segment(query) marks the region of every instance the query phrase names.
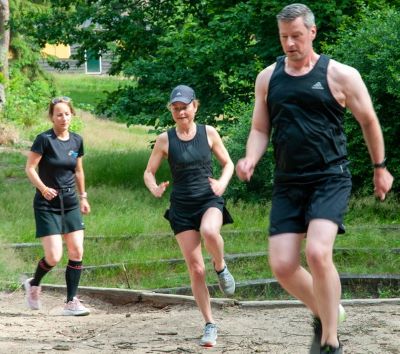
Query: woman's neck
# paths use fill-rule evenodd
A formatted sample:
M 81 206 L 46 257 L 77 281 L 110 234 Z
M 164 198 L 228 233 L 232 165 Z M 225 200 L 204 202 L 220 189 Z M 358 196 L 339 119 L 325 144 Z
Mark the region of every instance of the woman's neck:
M 177 135 L 182 139 L 189 139 L 193 138 L 196 133 L 197 127 L 196 129 L 196 125 L 193 121 L 191 124 L 183 126 L 177 126 L 176 129 Z
M 63 140 L 68 140 L 69 138 L 69 131 L 67 130 L 56 130 L 53 126 L 53 131 L 54 131 L 58 139 Z

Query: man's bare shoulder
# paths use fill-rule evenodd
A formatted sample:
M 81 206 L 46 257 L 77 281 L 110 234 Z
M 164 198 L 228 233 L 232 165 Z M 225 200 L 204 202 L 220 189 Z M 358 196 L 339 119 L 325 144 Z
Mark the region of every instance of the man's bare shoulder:
M 328 70 L 328 74 L 332 79 L 336 81 L 338 80 L 340 81 L 345 80 L 345 81 L 354 79 L 360 77 L 358 70 L 353 67 L 343 63 L 341 63 L 335 60 L 331 59 L 330 60 Z
M 266 96 L 268 89 L 270 80 L 276 65 L 276 63 L 274 63 L 264 69 L 260 72 L 259 73 L 256 80 L 256 94 L 259 93 L 263 96 Z
M 277 63 L 273 63 L 258 73 L 257 80 L 262 79 L 260 80 L 265 80 L 269 81 L 270 78 L 275 68 L 276 64 Z

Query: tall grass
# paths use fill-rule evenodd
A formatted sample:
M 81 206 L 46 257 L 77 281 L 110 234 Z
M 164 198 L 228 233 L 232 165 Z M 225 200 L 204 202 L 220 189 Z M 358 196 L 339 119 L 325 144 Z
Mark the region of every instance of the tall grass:
M 125 270 L 118 265 L 114 268 L 88 271 L 82 275 L 82 285 L 126 287 L 148 289 L 189 285 L 190 281 L 183 262 L 172 263 L 159 261 L 163 259 L 181 258 L 180 250 L 163 215 L 168 205 L 169 191 L 160 199 L 154 198 L 147 190 L 143 182 L 143 172 L 151 152 L 150 145 L 155 138 L 145 127 L 129 127 L 113 122 L 96 119 L 87 113 L 79 112 L 83 122 L 82 133 L 85 143 L 84 165 L 87 189 L 92 210 L 91 214 L 84 217 L 86 229 L 84 265 L 126 264 Z M 345 273 L 378 273 L 397 274 L 400 267 L 400 256 L 389 249 L 400 247 L 398 230 L 375 229 L 377 224 L 400 224 L 399 204 L 396 196 L 390 195 L 385 203 L 377 202 L 373 196 L 366 198 L 352 198 L 346 219 L 347 231 L 345 235 L 338 236 L 336 246 L 357 249 L 349 253 L 337 252 L 335 256 L 339 271 Z M 2 180 L 0 187 L 0 243 L 35 242 L 32 203 L 34 190 L 24 173 L 25 156 L 19 152 L 8 151 L 0 153 L 0 176 Z M 266 253 L 269 204 L 232 203 L 228 201 L 228 207 L 235 221 L 234 225 L 227 225 L 222 229 L 227 254 L 259 252 Z M 0 259 L 0 279 L 9 279 L 11 274 L 17 275 L 22 272 L 33 272 L 35 264 L 44 254 L 39 247 L 12 251 L 3 249 Z M 228 264 L 238 281 L 272 277 L 266 256 L 252 258 L 244 258 L 232 261 Z M 46 282 L 64 283 L 63 273 L 56 270 L 46 277 Z M 167 165 L 163 164 L 157 176 L 158 181 L 171 179 Z M 206 261 L 208 282 L 215 283 L 216 279 L 211 263 Z M 1 261 L 10 257 L 16 260 L 10 263 L 4 271 Z M 57 269 L 62 270 L 67 260 L 65 258 Z M 92 239 L 96 236 L 106 237 L 103 239 Z M 164 234 L 157 237 L 150 234 Z
M 53 75 L 59 94 L 71 97 L 76 106 L 82 108 L 93 107 L 101 100 L 105 97 L 107 92 L 112 92 L 121 85 L 125 85 L 129 83 L 129 81 L 120 78 L 105 76 L 78 74 L 70 75 L 72 74 L 54 73 Z
M 126 264 L 125 270 L 121 267 L 85 272 L 82 278 L 82 285 L 100 286 L 131 287 L 142 289 L 182 286 L 190 283 L 184 263 L 173 264 L 159 261 L 163 259 L 181 258 L 181 254 L 167 222 L 162 216 L 168 205 L 168 193 L 161 199 L 153 198 L 143 184 L 142 176 L 150 151 L 148 144 L 154 137 L 143 133 L 143 128 L 128 129 L 111 122 L 97 121 L 88 115 L 83 115 L 84 127 L 82 132 L 86 145 L 84 161 L 87 186 L 92 213 L 84 218 L 86 226 L 85 265 Z M 389 250 L 399 246 L 398 230 L 379 230 L 372 224 L 399 224 L 398 202 L 392 194 L 385 203 L 376 202 L 374 198 L 352 198 L 350 209 L 346 219 L 347 233 L 337 237 L 336 247 L 361 248 L 370 249 L 335 254 L 338 270 L 345 273 L 378 273 L 397 274 L 400 264 L 399 255 Z M 17 151 L 0 154 L 0 170 L 6 179 L 0 188 L 0 239 L 6 243 L 34 242 L 34 225 L 32 208 L 33 188 L 25 176 L 23 169 L 26 158 Z M 235 220 L 234 224 L 223 228 L 226 254 L 266 252 L 269 204 L 249 204 L 242 202 L 234 204 L 228 202 L 228 206 Z M 230 261 L 230 267 L 238 281 L 272 277 L 266 257 Z M 16 252 L 16 272 L 32 272 L 34 264 L 42 257 L 41 247 L 22 249 Z M 46 278 L 46 282 L 64 283 L 63 273 L 55 271 Z M 160 171 L 159 180 L 170 179 L 168 168 L 164 165 Z M 215 276 L 208 260 L 208 282 L 215 283 Z M 94 240 L 95 235 L 106 238 Z M 62 270 L 65 258 L 58 268 Z M 101 137 L 106 131 L 107 139 Z M 150 236 L 161 233 L 165 236 Z M 126 150 L 121 149 L 125 144 Z

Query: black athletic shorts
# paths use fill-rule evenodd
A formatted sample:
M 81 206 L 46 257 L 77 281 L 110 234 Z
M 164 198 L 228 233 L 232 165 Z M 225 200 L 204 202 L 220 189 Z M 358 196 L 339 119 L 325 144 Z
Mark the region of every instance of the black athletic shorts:
M 197 208 L 192 207 L 184 208 L 179 208 L 171 206 L 165 213 L 164 216 L 170 223 L 170 225 L 175 235 L 185 231 L 192 230 L 200 231 L 201 220 L 204 214 L 209 208 L 214 207 L 218 208 L 222 212 L 223 218 L 223 225 L 233 223 L 233 219 L 223 203 L 217 203 L 213 202 Z
M 345 228 L 343 224 L 344 215 L 347 209 L 350 196 L 352 183 L 350 175 L 331 175 L 316 181 L 302 184 L 294 183 L 278 183 L 274 185 L 272 199 L 272 206 L 270 214 L 270 218 L 269 235 L 272 236 L 284 233 L 306 233 L 311 220 L 316 219 L 324 219 L 332 221 L 338 225 L 338 233 L 341 234 L 345 232 Z
M 64 211 L 64 215 L 59 211 L 51 211 L 35 209 L 34 210 L 36 225 L 36 237 L 38 238 L 51 235 L 60 235 L 85 229 L 81 214 L 79 207 L 74 209 Z

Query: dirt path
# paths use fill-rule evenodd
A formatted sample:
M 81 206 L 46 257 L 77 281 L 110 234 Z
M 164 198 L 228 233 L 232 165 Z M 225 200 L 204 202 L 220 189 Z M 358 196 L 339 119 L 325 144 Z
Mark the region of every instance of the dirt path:
M 140 304 L 121 306 L 114 306 L 94 298 L 84 296 L 85 303 L 92 311 L 91 315 L 86 317 L 61 317 L 63 296 L 54 292 L 46 292 L 42 294 L 43 309 L 39 311 L 31 311 L 26 309 L 23 291 L 18 291 L 12 294 L 1 293 L 0 306 L 0 353 L 57 353 L 64 351 L 75 353 L 243 353 L 283 353 L 297 354 L 308 353 L 307 349 L 311 339 L 310 317 L 305 308 L 254 308 L 226 307 L 213 310 L 219 327 L 219 337 L 217 346 L 212 349 L 204 349 L 197 344 L 202 330 L 202 319 L 196 308 L 189 305 L 168 306 L 161 309 Z M 348 318 L 340 327 L 341 339 L 345 347 L 345 353 L 362 353 L 381 354 L 400 353 L 400 312 L 398 303 L 381 305 L 346 306 Z

